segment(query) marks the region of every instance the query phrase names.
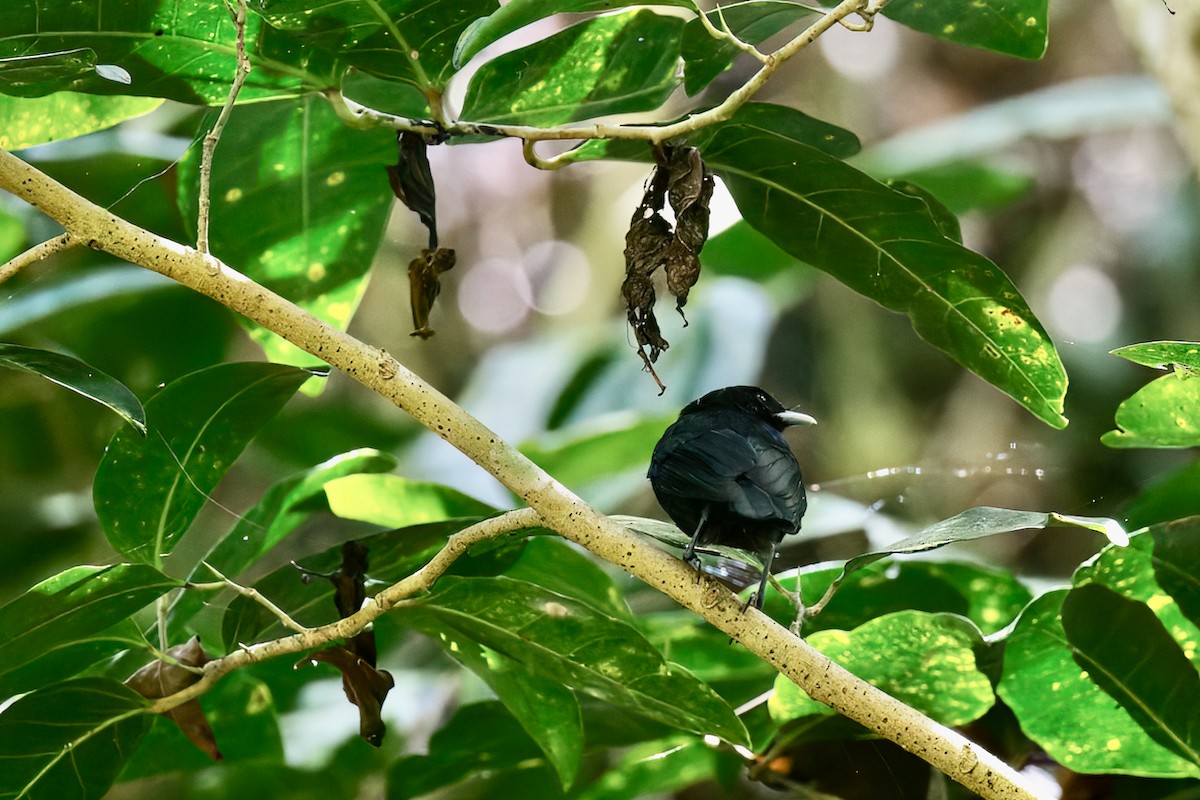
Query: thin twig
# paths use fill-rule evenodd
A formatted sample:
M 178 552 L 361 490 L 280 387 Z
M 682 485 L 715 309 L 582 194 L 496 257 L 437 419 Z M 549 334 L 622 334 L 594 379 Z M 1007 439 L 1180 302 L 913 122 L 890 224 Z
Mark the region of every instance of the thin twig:
M 245 39 L 247 8 L 245 0 L 236 0 L 236 8 L 225 1 L 236 30 L 236 43 L 237 63 L 227 99 L 213 127 L 204 137 L 199 175 L 199 187 L 197 233 L 197 248 L 202 255 L 209 253 L 209 228 L 211 208 L 211 175 L 214 152 L 242 87 L 251 71 L 251 64 L 246 52 Z
M 201 695 L 223 676 L 241 667 L 278 657 L 296 654 L 324 646 L 334 641 L 351 638 L 364 630 L 379 617 L 413 595 L 430 588 L 447 569 L 474 544 L 541 524 L 541 518 L 534 509 L 525 508 L 505 513 L 475 524 L 449 537 L 447 542 L 423 568 L 370 598 L 358 612 L 329 624 L 314 628 L 305 628 L 290 621 L 286 614 L 269 605 L 284 624 L 299 630 L 297 634 L 280 639 L 244 646 L 228 655 L 206 664 L 202 680 L 178 693 L 159 700 L 147 710 L 151 713 L 161 713 Z M 243 590 L 257 594 L 254 589 Z
M 729 42 L 741 51 L 750 55 L 762 63 L 766 63 L 769 57 L 752 45 L 746 42 L 733 33 L 725 18 L 723 11 L 719 3 L 716 6 L 715 10 L 721 23 L 720 29 L 714 26 L 698 3 L 694 3 L 701 24 L 712 38 Z
M 299 633 L 307 633 L 311 629 L 297 622 L 289 615 L 257 590 L 251 587 L 243 586 L 228 578 L 212 565 L 206 561 L 202 561 L 203 566 L 215 575 L 221 583 L 264 607 L 286 627 Z M 192 584 L 189 588 L 195 589 L 200 587 Z
M 70 235 L 70 233 L 63 233 L 30 248 L 0 266 L 0 285 L 26 267 L 44 259 L 55 253 L 64 251 L 81 243 Z

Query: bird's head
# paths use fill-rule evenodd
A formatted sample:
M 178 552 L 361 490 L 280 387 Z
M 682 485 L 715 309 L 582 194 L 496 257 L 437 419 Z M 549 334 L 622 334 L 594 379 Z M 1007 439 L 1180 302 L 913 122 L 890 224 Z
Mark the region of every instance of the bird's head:
M 713 391 L 692 402 L 681 411 L 680 417 L 696 412 L 723 409 L 736 410 L 750 414 L 780 430 L 793 425 L 816 425 L 816 420 L 807 414 L 785 408 L 779 401 L 762 389 L 750 386 L 733 386 Z

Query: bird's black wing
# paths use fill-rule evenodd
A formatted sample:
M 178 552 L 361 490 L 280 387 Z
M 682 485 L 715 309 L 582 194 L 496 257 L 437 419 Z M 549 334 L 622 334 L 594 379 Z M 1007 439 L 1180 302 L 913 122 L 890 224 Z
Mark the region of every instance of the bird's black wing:
M 728 504 L 731 511 L 747 519 L 798 521 L 804 499 L 798 466 L 787 444 L 774 429 L 752 420 L 745 424 L 737 418 L 714 420 L 704 415 L 679 420 L 674 436 L 663 440 L 669 444 L 656 451 L 651 467 L 651 478 L 659 494 L 668 493 L 673 497 Z

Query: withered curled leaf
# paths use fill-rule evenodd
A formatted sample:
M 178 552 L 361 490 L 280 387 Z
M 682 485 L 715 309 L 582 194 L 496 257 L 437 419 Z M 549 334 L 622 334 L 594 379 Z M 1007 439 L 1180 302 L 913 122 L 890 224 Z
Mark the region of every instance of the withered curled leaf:
M 626 303 L 628 320 L 634 332 L 640 357 L 662 391 L 666 389 L 651 366 L 669 345 L 662 335 L 654 311 L 655 300 L 654 273 L 661 267 L 665 273 L 667 288 L 677 300 L 676 308 L 681 314 L 691 288 L 695 285 L 700 273 L 699 254 L 707 239 L 709 224 L 709 208 L 714 186 L 712 173 L 705 165 L 698 149 L 688 146 L 667 146 L 655 149 L 656 165 L 650 176 L 642 201 L 631 220 L 625 247 L 626 277 L 622 285 L 622 295 Z M 661 213 L 668 199 L 675 217 L 674 228 Z
M 435 250 L 424 249 L 417 258 L 410 262 L 408 269 L 410 284 L 410 298 L 414 329 L 410 335 L 426 339 L 434 335 L 435 331 L 429 327 L 429 316 L 435 301 L 441 290 L 440 275 L 455 266 L 456 260 L 455 250 L 440 248 Z
M 368 629 L 351 638 L 347 643 L 313 653 L 303 660 L 330 663 L 342 672 L 343 690 L 348 700 L 359 709 L 360 737 L 377 748 L 381 745 L 387 727 L 381 717 L 381 707 L 395 681 L 388 671 L 376 669 L 377 648 L 373 630 Z M 365 588 L 369 549 L 363 542 L 351 541 L 343 545 L 341 566 L 330 574 L 305 572 L 306 576 L 322 577 L 331 581 L 335 589 L 334 601 L 340 617 L 345 618 L 359 611 L 367 597 Z
M 337 646 L 309 654 L 306 660 L 329 663 L 338 668 L 342 674 L 343 689 L 347 699 L 359 709 L 360 737 L 375 747 L 380 747 L 387 727 L 381 716 L 381 707 L 388 693 L 394 686 L 394 680 L 388 671 L 378 669 L 350 651 L 347 646 Z
M 198 636 L 194 636 L 186 642 L 166 650 L 167 659 L 157 660 L 141 668 L 124 682 L 127 686 L 143 696 L 152 699 L 158 699 L 172 695 L 197 682 L 202 674 L 186 667 L 201 668 L 211 660 L 203 649 Z M 196 747 L 214 760 L 220 760 L 223 756 L 218 747 L 213 733 L 198 700 L 191 700 L 165 713 Z
M 427 154 L 427 143 L 424 137 L 412 131 L 402 131 L 397 134 L 398 160 L 396 165 L 387 167 L 389 181 L 395 196 L 411 210 L 415 212 L 429 231 L 429 249 L 436 249 L 438 245 L 436 221 L 436 190 Z

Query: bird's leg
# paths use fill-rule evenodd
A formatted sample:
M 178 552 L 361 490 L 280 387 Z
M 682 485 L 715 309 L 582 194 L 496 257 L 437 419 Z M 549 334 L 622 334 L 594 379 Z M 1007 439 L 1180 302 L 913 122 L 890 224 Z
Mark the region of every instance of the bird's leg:
M 683 560 L 699 572 L 700 565 L 700 559 L 695 553 L 695 549 L 697 545 L 699 537 L 707 521 L 708 511 L 708 506 L 706 505 L 702 508 L 699 521 L 683 553 Z
M 756 593 L 747 604 L 753 603 L 756 608 L 760 610 L 762 609 L 767 584 L 771 574 L 771 570 L 777 547 L 777 543 L 772 543 L 768 556 L 763 560 L 762 572 L 759 586 Z

